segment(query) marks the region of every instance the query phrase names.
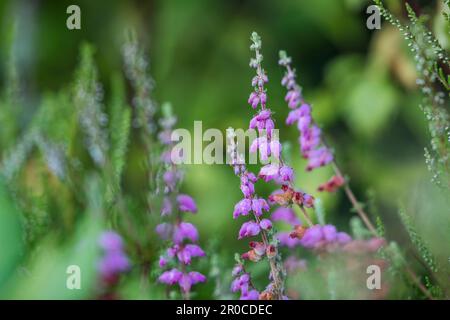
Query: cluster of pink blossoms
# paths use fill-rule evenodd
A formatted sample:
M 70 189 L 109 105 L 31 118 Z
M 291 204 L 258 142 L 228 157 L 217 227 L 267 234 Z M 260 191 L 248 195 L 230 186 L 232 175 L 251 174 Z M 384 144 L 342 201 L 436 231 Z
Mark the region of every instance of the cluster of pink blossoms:
M 130 266 L 130 263 L 128 258 L 124 251 L 123 245 L 123 241 L 120 235 L 113 231 L 105 231 L 100 237 L 99 242 L 100 246 L 103 250 L 103 255 L 98 265 L 98 267 L 101 277 L 102 281 L 107 285 L 114 285 L 118 281 L 120 274 L 121 274 L 129 270 Z
M 168 285 L 179 285 L 183 294 L 188 297 L 192 285 L 206 281 L 206 277 L 200 273 L 195 271 L 185 272 L 186 266 L 191 264 L 192 258 L 205 256 L 204 252 L 198 244 L 199 235 L 197 229 L 193 224 L 182 221 L 182 213 L 188 212 L 196 214 L 197 208 L 195 201 L 190 196 L 183 194 L 178 194 L 177 188 L 182 179 L 182 172 L 173 163 L 170 156 L 172 147 L 170 136 L 173 126 L 176 121 L 174 117 L 169 114 L 162 119 L 160 123 L 163 129 L 159 136 L 160 143 L 166 146 L 166 150 L 162 155 L 162 161 L 165 163 L 166 169 L 163 175 L 164 186 L 164 196 L 160 215 L 166 219 L 172 218 L 172 222 L 163 222 L 156 227 L 156 231 L 161 239 L 169 241 L 170 245 L 165 254 L 160 257 L 159 264 L 160 268 L 166 268 L 170 265 L 180 266 L 165 271 L 159 276 L 159 281 Z
M 280 54 L 279 64 L 285 67 L 286 71 L 281 83 L 288 90 L 285 98 L 289 108 L 293 110 L 289 114 L 286 120 L 286 125 L 291 125 L 297 122 L 297 127 L 300 133 L 299 141 L 301 152 L 304 158 L 308 159 L 307 170 L 310 171 L 314 169 L 328 164 L 333 161 L 333 153 L 321 142 L 321 130 L 313 121 L 311 113 L 311 106 L 305 102 L 302 96 L 301 89 L 296 82 L 296 78 L 295 71 L 290 67 L 291 58 L 287 57 L 286 53 L 282 51 Z

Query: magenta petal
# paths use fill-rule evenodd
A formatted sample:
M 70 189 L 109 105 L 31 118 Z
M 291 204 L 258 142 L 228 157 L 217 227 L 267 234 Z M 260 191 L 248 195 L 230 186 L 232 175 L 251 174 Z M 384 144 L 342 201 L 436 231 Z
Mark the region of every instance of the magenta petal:
M 241 228 L 239 232 L 239 239 L 243 239 L 241 238 L 246 237 L 254 236 L 258 235 L 260 231 L 260 227 L 256 222 L 250 221 L 245 223 L 241 226 Z
M 105 231 L 101 236 L 99 241 L 100 245 L 104 250 L 109 251 L 121 251 L 123 246 L 123 242 L 121 236 L 115 232 L 113 231 Z
M 178 270 L 174 268 L 169 271 L 166 271 L 158 278 L 159 282 L 165 283 L 171 285 L 172 285 L 178 282 L 182 276 L 184 274 Z
M 262 219 L 260 222 L 260 227 L 265 230 L 268 230 L 272 228 L 272 224 L 270 220 L 268 219 Z
M 193 242 L 199 241 L 198 240 L 198 232 L 194 225 L 190 223 L 185 222 L 181 222 L 180 224 L 176 226 L 173 238 L 174 243 L 178 244 L 182 243 L 185 238 L 189 239 Z
M 189 273 L 189 277 L 191 281 L 192 284 L 195 284 L 201 282 L 205 282 L 206 280 L 206 276 L 198 272 L 194 271 L 190 272 Z
M 189 196 L 184 194 L 179 194 L 181 195 L 177 196 L 177 200 L 179 208 L 179 210 L 185 212 L 189 212 L 196 213 L 197 211 L 197 207 L 195 202 L 192 197 Z

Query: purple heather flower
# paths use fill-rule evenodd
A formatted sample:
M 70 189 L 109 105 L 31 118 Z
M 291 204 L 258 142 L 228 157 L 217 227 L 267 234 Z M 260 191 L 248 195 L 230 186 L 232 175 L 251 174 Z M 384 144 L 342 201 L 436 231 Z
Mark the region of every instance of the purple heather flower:
M 192 271 L 194 272 L 190 272 L 187 274 L 183 274 L 179 280 L 178 282 L 180 287 L 182 291 L 186 293 L 189 292 L 192 286 L 193 285 L 200 282 L 204 282 L 206 281 L 206 277 L 202 274 L 198 272 Z
M 292 168 L 284 165 L 284 166 L 281 167 L 279 171 L 279 175 L 283 182 L 284 181 L 293 181 L 293 177 L 294 173 Z
M 161 208 L 161 215 L 166 216 L 171 215 L 175 205 L 177 206 L 179 213 L 176 219 L 171 219 L 177 222 L 167 223 L 162 223 L 157 226 L 156 230 L 160 237 L 166 240 L 171 238 L 173 242 L 165 255 L 160 256 L 159 263 L 160 268 L 164 268 L 168 265 L 168 260 L 177 257 L 177 261 L 172 262 L 179 264 L 189 265 L 193 257 L 200 257 L 205 255 L 204 251 L 196 244 L 186 244 L 184 241 L 197 242 L 199 237 L 197 229 L 193 224 L 182 221 L 182 212 L 186 212 L 197 213 L 197 206 L 193 198 L 185 194 L 177 194 L 177 187 L 182 178 L 182 171 L 175 167 L 172 159 L 183 157 L 183 153 L 174 154 L 171 148 L 172 141 L 168 142 L 167 138 L 170 137 L 172 128 L 176 121 L 174 117 L 165 117 L 160 123 L 164 130 L 160 134 L 161 142 L 167 145 L 161 157 L 162 162 L 170 165 L 163 175 L 163 180 L 165 185 L 163 202 Z M 193 284 L 207 280 L 202 274 L 194 271 L 188 273 L 184 272 L 185 268 L 183 265 L 183 272 L 175 268 L 167 270 L 160 275 L 159 282 L 171 285 L 178 284 L 184 293 L 189 292 Z M 172 201 L 176 196 L 176 203 Z
M 304 193 L 303 194 L 303 206 L 307 208 L 311 208 L 314 207 L 314 199 L 311 195 Z
M 236 292 L 240 290 L 243 291 L 247 291 L 250 280 L 250 278 L 249 274 L 245 273 L 244 274 L 233 280 L 233 281 L 231 285 L 231 290 L 232 292 Z
M 178 171 L 174 169 L 172 170 L 166 171 L 163 175 L 163 179 L 168 191 L 170 191 L 174 190 L 177 184 L 181 178 L 181 173 Z
M 263 214 L 263 210 L 265 211 L 269 211 L 270 209 L 270 208 L 267 202 L 262 198 L 254 198 L 252 201 L 252 209 L 256 216 L 260 216 Z
M 293 109 L 298 107 L 299 103 L 300 105 L 301 96 L 300 92 L 296 90 L 289 90 L 285 97 L 286 102 L 288 102 L 288 104 L 289 108 Z
M 197 283 L 206 281 L 206 277 L 199 272 L 195 272 L 183 273 L 177 269 L 173 269 L 165 272 L 159 277 L 159 281 L 166 284 L 171 285 L 178 283 L 183 292 L 189 292 L 192 286 Z
M 300 116 L 300 109 L 295 109 L 291 111 L 290 111 L 287 118 L 286 119 L 286 123 L 287 125 L 291 125 L 297 121 L 299 120 Z
M 302 245 L 307 248 L 313 248 L 319 245 L 320 243 L 323 239 L 322 226 L 320 225 L 314 225 L 306 230 L 304 235 L 301 240 L 300 239 Z
M 239 264 L 235 265 L 235 266 L 232 271 L 232 276 L 235 277 L 241 273 L 242 271 L 243 273 L 243 268 L 242 264 Z
M 197 207 L 195 202 L 192 197 L 189 196 L 184 194 L 181 194 L 177 196 L 177 200 L 179 208 L 179 210 L 185 212 L 189 212 L 196 213 L 197 211 Z
M 123 252 L 119 251 L 113 251 L 111 252 L 106 252 L 106 254 L 101 260 L 99 264 L 99 270 L 104 278 L 109 278 L 126 271 L 129 269 L 130 265 L 129 261 L 127 257 Z
M 162 268 L 166 266 L 167 265 L 167 261 L 165 257 L 161 256 L 160 255 L 159 262 L 159 267 Z
M 308 157 L 308 152 L 312 150 L 317 147 L 320 143 L 320 136 L 321 132 L 320 128 L 314 125 L 314 126 L 308 128 L 308 130 L 301 135 L 299 139 L 302 154 L 306 157 Z
M 267 109 L 263 109 L 256 115 L 256 119 L 259 121 L 262 121 L 267 120 L 271 118 L 271 110 Z
M 180 262 L 185 263 L 183 264 L 189 265 L 191 262 L 191 257 L 200 257 L 205 256 L 205 254 L 203 250 L 197 245 L 191 244 L 187 244 L 187 245 L 179 247 L 174 250 L 177 250 L 177 256 Z
M 201 283 L 199 282 L 204 282 L 206 281 L 206 277 L 202 274 L 198 272 L 192 271 L 188 273 L 192 284 Z
M 252 92 L 249 97 L 248 102 L 251 105 L 253 109 L 256 109 L 260 101 L 260 99 L 257 92 Z
M 180 280 L 183 275 L 183 273 L 177 269 L 175 268 L 174 268 L 169 271 L 166 271 L 162 273 L 158 280 L 163 283 L 170 285 L 172 285 L 176 283 Z
M 238 216 L 242 215 L 244 216 L 249 214 L 249 213 L 252 209 L 252 200 L 247 198 L 245 198 L 238 202 L 235 206 L 233 214 L 233 218 L 236 219 Z
M 256 153 L 259 149 L 259 155 L 260 153 L 261 160 L 266 161 L 270 155 L 270 148 L 267 136 L 263 136 L 255 139 L 250 146 L 249 151 L 252 153 Z
M 246 198 L 251 198 L 255 192 L 254 185 L 252 182 L 249 182 L 245 184 L 241 184 L 240 188 L 243 194 Z
M 268 109 L 263 109 L 251 119 L 249 126 L 250 129 L 254 129 L 256 128 L 258 129 L 260 134 L 264 134 L 262 130 L 266 130 L 267 133 L 270 138 L 271 134 L 271 133 L 275 126 L 274 122 L 271 118 L 271 111 Z
M 241 294 L 240 300 L 259 300 L 259 292 L 257 290 L 253 289 L 249 291 Z
M 182 274 L 181 278 L 178 281 L 178 283 L 182 291 L 183 292 L 185 293 L 190 292 L 190 291 L 192 284 L 188 274 Z
M 295 110 L 290 111 L 286 121 L 289 126 L 297 121 L 297 127 L 300 132 L 299 142 L 302 154 L 308 161 L 307 170 L 309 171 L 328 164 L 333 160 L 333 156 L 330 150 L 324 146 L 321 140 L 321 131 L 313 122 L 311 112 L 311 108 L 308 104 L 303 103 L 303 99 L 301 96 L 301 88 L 297 85 L 295 72 L 291 69 L 290 64 L 291 59 L 285 56 L 279 60 L 279 64 L 287 68 L 281 84 L 286 87 L 287 93 L 285 98 L 288 103 L 288 107 Z M 297 106 L 302 103 L 300 107 Z
M 265 107 L 267 99 L 267 96 L 265 92 L 260 92 L 259 95 L 260 102 L 262 107 Z
M 273 165 L 272 163 L 264 166 L 260 169 L 259 176 L 260 177 L 262 178 L 267 182 L 271 180 L 276 179 L 279 177 L 279 165 L 275 163 Z
M 309 159 L 307 167 L 308 172 L 309 171 L 315 168 L 317 168 L 326 165 L 331 162 L 333 161 L 333 156 L 331 152 L 325 147 L 321 147 L 321 148 L 314 150 L 310 151 L 308 154 Z
M 240 230 L 238 239 L 242 239 L 243 237 L 247 237 L 254 236 L 258 235 L 260 231 L 260 227 L 257 223 L 252 221 L 247 221 L 249 222 L 246 222 L 242 225 Z
M 268 219 L 262 219 L 259 224 L 262 229 L 264 230 L 268 230 L 272 228 L 272 222 Z
M 324 239 L 328 242 L 332 242 L 336 241 L 337 237 L 337 231 L 335 226 L 331 225 L 326 225 L 322 227 L 322 231 Z
M 265 121 L 265 125 L 264 128 L 266 131 L 268 136 L 270 137 L 272 136 L 272 132 L 275 128 L 275 125 L 273 120 L 271 119 L 269 119 Z
M 279 207 L 272 213 L 271 217 L 273 221 L 283 221 L 293 226 L 301 224 L 300 220 L 299 220 L 294 211 L 292 208 L 280 207 Z
M 275 237 L 279 240 L 280 244 L 280 245 L 285 246 L 289 248 L 293 248 L 301 244 L 299 239 L 290 237 L 290 233 L 288 232 L 278 232 Z
M 282 147 L 280 142 L 277 140 L 271 140 L 270 145 L 270 154 L 276 158 L 277 159 L 279 159 L 281 154 Z
M 258 179 L 252 172 L 247 172 L 248 173 L 244 176 L 246 176 L 248 180 L 249 181 L 253 183 L 256 183 Z
M 252 154 L 259 150 L 259 152 L 261 160 L 265 161 L 269 158 L 268 157 L 272 155 L 273 156 L 277 159 L 279 159 L 281 151 L 281 145 L 279 141 L 277 140 L 271 140 L 269 143 L 269 140 L 267 136 L 262 136 L 255 139 L 250 146 L 249 150 Z
M 347 234 L 343 232 L 338 232 L 334 226 L 330 225 L 323 225 L 325 226 L 318 225 L 314 225 L 306 230 L 304 235 L 302 239 L 300 240 L 302 245 L 307 248 L 320 248 L 326 245 L 336 243 L 342 245 L 347 243 L 351 241 L 351 237 Z
M 302 104 L 303 105 L 299 108 L 295 110 L 299 110 L 298 111 L 299 116 L 297 120 L 297 127 L 298 129 L 302 134 L 306 132 L 312 121 L 311 112 L 311 107 L 307 104 Z
M 116 232 L 112 231 L 105 231 L 101 236 L 99 241 L 100 245 L 104 250 L 109 252 L 112 251 L 122 251 L 123 246 L 123 242 L 121 237 Z
M 194 242 L 198 241 L 198 232 L 196 228 L 193 224 L 186 222 L 180 222 L 175 228 L 175 230 L 173 236 L 173 242 L 176 244 L 180 244 L 182 243 L 184 239 L 188 239 Z
M 311 124 L 312 119 L 310 115 L 306 115 L 301 117 L 300 117 L 297 123 L 297 127 L 300 132 L 304 132 L 306 133 L 310 124 Z
M 347 233 L 343 232 L 338 232 L 337 235 L 337 242 L 340 244 L 344 244 L 349 243 L 352 239 Z
M 267 84 L 268 80 L 267 76 L 263 73 L 259 74 L 257 74 L 252 80 L 252 85 L 253 87 L 257 86 L 262 87 L 266 82 Z

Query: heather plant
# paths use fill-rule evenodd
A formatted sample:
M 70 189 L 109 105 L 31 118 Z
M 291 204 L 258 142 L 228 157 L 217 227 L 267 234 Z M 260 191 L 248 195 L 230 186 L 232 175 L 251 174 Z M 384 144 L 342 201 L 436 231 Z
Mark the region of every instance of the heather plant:
M 449 105 L 449 79 L 448 70 L 450 66 L 448 54 L 427 26 L 430 18 L 426 15 L 417 16 L 414 10 L 409 4 L 405 3 L 406 10 L 409 22 L 402 22 L 386 9 L 382 1 L 377 0 L 375 2 L 386 20 L 397 28 L 406 41 L 414 59 L 417 75 L 416 85 L 420 88 L 422 99 L 420 108 L 425 115 L 430 137 L 430 147 L 425 147 L 425 160 L 428 168 L 432 175 L 432 182 L 443 189 L 441 193 L 445 196 L 448 191 L 450 181 L 449 168 L 448 164 L 450 145 L 448 105 Z M 430 250 L 425 242 L 419 234 L 411 218 L 405 211 L 405 207 L 401 203 L 399 211 L 400 218 L 415 248 L 413 255 L 420 260 L 427 272 L 423 285 L 411 269 L 406 266 L 406 271 L 427 298 L 439 298 L 448 297 L 448 287 L 444 279 L 449 273 L 448 267 L 437 262 L 435 256 Z M 450 8 L 449 0 L 442 3 L 443 13 L 448 33 L 448 12 Z
M 397 28 L 407 42 L 415 61 L 415 65 L 417 73 L 417 78 L 416 83 L 420 87 L 422 95 L 422 100 L 420 107 L 424 114 L 427 122 L 430 136 L 430 148 L 425 148 L 425 158 L 428 168 L 433 175 L 432 180 L 438 185 L 448 189 L 450 181 L 449 167 L 450 151 L 450 127 L 448 110 L 450 85 L 449 78 L 446 72 L 450 66 L 448 55 L 431 32 L 426 25 L 429 18 L 425 15 L 418 17 L 414 11 L 408 3 L 405 4 L 409 19 L 408 23 L 404 23 L 392 15 L 385 7 L 382 1 L 378 0 L 374 2 L 376 3 L 385 19 Z M 450 10 L 449 1 L 445 1 L 446 11 Z M 444 12 L 445 18 L 448 24 L 448 13 Z
M 0 299 L 225 299 L 262 300 L 315 299 L 446 299 L 450 298 L 448 240 L 449 133 L 448 98 L 449 84 L 447 43 L 439 43 L 430 15 L 406 4 L 404 17 L 397 18 L 379 1 L 375 1 L 383 17 L 399 30 L 413 54 L 395 65 L 400 69 L 415 65 L 417 81 L 404 92 L 385 74 L 382 87 L 396 92 L 399 112 L 388 131 L 371 131 L 378 141 L 351 134 L 353 121 L 366 112 L 371 119 L 372 96 L 385 98 L 373 75 L 362 94 L 352 89 L 365 81 L 355 69 L 368 69 L 346 51 L 362 51 L 347 45 L 337 32 L 326 35 L 335 42 L 331 49 L 316 51 L 315 43 L 302 42 L 300 49 L 288 36 L 267 37 L 263 51 L 262 40 L 255 31 L 250 37 L 250 69 L 241 66 L 246 50 L 240 24 L 232 25 L 223 39 L 215 34 L 207 48 L 219 45 L 220 50 L 196 51 L 207 37 L 178 36 L 179 30 L 171 27 L 171 10 L 155 24 L 168 35 L 152 44 L 157 63 L 152 69 L 138 33 L 129 32 L 118 50 L 107 48 L 113 59 L 107 59 L 102 43 L 80 45 L 77 66 L 68 83 L 49 90 L 34 92 L 24 73 L 28 72 L 14 42 L 20 40 L 20 30 L 11 29 L 10 42 L 0 48 L 8 51 L 1 63 L 0 118 Z M 177 129 L 189 126 L 193 120 L 215 125 L 214 130 L 226 129 L 226 152 L 233 171 L 212 163 L 182 165 L 176 161 L 201 150 L 195 145 L 185 154 L 176 148 Z M 398 136 L 422 135 L 415 121 L 405 130 L 404 105 L 416 103 L 414 90 L 419 97 L 430 142 L 424 155 L 434 186 L 421 181 L 422 139 L 407 146 L 397 144 Z M 419 145 L 418 164 L 399 156 L 397 167 L 377 153 L 382 150 L 396 158 L 398 154 L 380 144 L 403 151 L 414 146 Z M 252 72 L 248 108 L 242 108 L 244 73 Z M 308 20 L 314 9 L 299 18 L 295 10 L 285 16 L 279 24 Z M 258 135 L 246 147 L 239 135 L 240 125 Z M 186 35 L 197 27 L 186 10 L 177 19 L 189 21 Z M 292 57 L 283 51 L 274 59 L 279 41 L 288 46 Z M 338 107 L 329 101 L 357 105 L 360 111 Z M 448 1 L 438 2 L 444 9 L 443 20 L 449 25 Z M 269 21 L 264 21 L 264 33 L 278 29 Z M 345 13 L 348 5 L 328 5 Z M 306 59 L 308 50 L 313 50 L 316 61 Z M 273 8 L 286 9 L 284 2 L 275 2 Z M 380 38 L 395 29 L 382 28 Z M 331 63 L 318 72 L 317 63 Z M 245 161 L 247 153 L 260 162 Z M 320 84 L 321 71 L 325 76 L 325 85 Z M 336 62 L 323 57 L 336 56 Z M 379 53 L 371 46 L 367 52 Z M 353 99 L 341 99 L 348 93 Z M 349 26 L 356 22 L 349 16 Z
M 182 272 L 173 269 L 159 275 L 159 280 L 166 283 L 179 283 L 185 298 L 189 298 L 190 286 L 207 278 L 196 271 L 185 272 L 185 266 L 189 265 L 192 257 L 205 255 L 204 251 L 194 243 L 185 245 L 184 239 L 198 240 L 198 233 L 193 224 L 181 220 L 181 212 L 197 212 L 197 207 L 193 199 L 187 195 L 178 193 L 182 172 L 171 164 L 171 129 L 177 120 L 166 105 L 158 123 L 156 115 L 156 105 L 151 98 L 152 80 L 148 74 L 147 61 L 133 33 L 124 44 L 123 53 L 125 72 L 134 91 L 131 99 L 133 108 L 128 104 L 125 80 L 117 73 L 111 81 L 111 96 L 106 102 L 94 58 L 94 48 L 89 45 L 82 46 L 79 66 L 72 85 L 58 93 L 45 96 L 31 123 L 24 130 L 16 145 L 11 146 L 3 145 L 1 177 L 17 204 L 19 212 L 14 219 L 22 218 L 25 245 L 38 256 L 43 254 L 38 244 L 47 241 L 47 250 L 52 250 L 56 271 L 62 275 L 70 264 L 66 259 L 73 259 L 85 275 L 81 286 L 83 290 L 77 294 L 65 294 L 60 297 L 80 296 L 110 299 L 123 298 L 119 293 L 124 278 L 137 273 L 142 293 L 147 294 L 149 289 L 158 278 L 150 267 L 163 240 L 159 241 L 160 245 L 154 245 L 156 238 L 155 225 L 163 218 L 170 217 L 172 245 L 167 249 L 166 262 L 160 261 L 161 267 L 172 265 L 171 258 L 178 259 Z M 139 143 L 146 150 L 142 154 L 143 163 L 140 167 L 148 178 L 144 199 L 132 196 L 124 187 L 124 173 L 127 169 L 130 140 L 133 135 L 140 137 Z M 80 238 L 68 239 L 63 236 L 74 229 L 78 232 L 85 230 L 85 240 L 91 251 L 84 251 L 84 261 L 74 256 L 58 255 L 53 241 L 59 238 L 71 251 L 70 242 L 79 247 Z M 61 234 L 47 237 L 44 230 L 60 224 Z M 25 297 L 36 297 L 37 291 L 19 291 L 19 295 L 10 294 L 6 296 Z M 31 261 L 32 273 L 39 272 L 39 266 L 44 260 Z M 11 90 L 5 97 L 9 107 L 15 94 Z M 32 165 L 40 169 L 30 174 L 26 173 Z M 164 294 L 158 289 L 151 293 L 156 297 Z M 54 215 L 54 210 L 61 211 L 62 215 Z M 58 292 L 51 292 L 48 297 L 56 296 Z M 177 272 L 175 275 L 168 281 L 167 277 Z M 11 82 L 10 90 L 15 86 L 15 82 Z M 79 189 L 84 189 L 87 193 L 80 193 Z M 36 184 L 29 184 L 31 178 Z M 15 78 L 13 71 L 9 77 Z M 85 209 L 85 214 L 77 213 Z M 159 223 L 158 230 L 164 225 Z M 85 228 L 90 224 L 92 229 Z
M 195 226 L 191 223 L 183 221 L 182 213 L 197 213 L 197 206 L 194 200 L 188 195 L 179 193 L 178 190 L 183 177 L 183 172 L 172 162 L 173 144 L 171 139 L 172 129 L 176 122 L 176 118 L 172 115 L 171 106 L 167 103 L 163 108 L 164 117 L 161 119 L 160 124 L 163 129 L 159 134 L 160 143 L 166 146 L 166 148 L 161 155 L 161 160 L 165 165 L 165 170 L 163 175 L 164 185 L 164 196 L 161 209 L 161 217 L 171 217 L 172 222 L 163 222 L 156 227 L 156 231 L 162 240 L 168 240 L 170 246 L 166 249 L 166 253 L 160 256 L 159 261 L 159 268 L 166 268 L 175 264 L 175 267 L 163 272 L 159 277 L 159 281 L 168 285 L 178 284 L 185 299 L 189 299 L 192 285 L 206 281 L 206 277 L 202 274 L 196 271 L 187 271 L 186 267 L 191 265 L 192 258 L 205 256 L 205 253 L 197 243 L 199 239 L 199 234 Z M 189 240 L 187 244 L 185 240 Z

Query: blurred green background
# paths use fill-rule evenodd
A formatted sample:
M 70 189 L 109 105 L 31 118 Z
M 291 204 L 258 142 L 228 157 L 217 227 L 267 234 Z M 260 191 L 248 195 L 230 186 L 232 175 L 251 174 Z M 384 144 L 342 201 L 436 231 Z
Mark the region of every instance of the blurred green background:
M 179 120 L 177 126 L 191 130 L 195 120 L 203 120 L 203 129 L 218 128 L 224 132 L 227 127 L 246 128 L 252 112 L 246 101 L 251 90 L 250 82 L 254 72 L 248 66 L 250 56 L 249 37 L 252 31 L 257 31 L 263 40 L 264 67 L 269 75 L 268 102 L 275 114 L 282 141 L 291 145 L 290 163 L 296 168 L 296 185 L 321 198 L 327 213 L 327 219 L 345 230 L 349 230 L 349 220 L 354 214 L 342 191 L 331 195 L 319 195 L 314 189 L 331 176 L 331 168 L 324 168 L 306 174 L 298 149 L 296 128 L 283 125 L 288 111 L 283 99 L 284 91 L 280 84 L 283 72 L 278 65 L 278 50 L 283 49 L 291 55 L 305 97 L 313 106 L 313 114 L 334 149 L 338 162 L 350 179 L 350 183 L 360 200 L 366 202 L 368 210 L 381 216 L 387 227 L 388 238 L 407 244 L 397 215 L 399 200 L 405 204 L 432 247 L 448 257 L 450 247 L 448 209 L 446 202 L 433 201 L 430 205 L 427 199 L 440 196 L 434 190 L 423 158 L 424 148 L 429 140 L 424 116 L 418 107 L 421 97 L 416 89 L 414 65 L 405 43 L 397 30 L 385 23 L 380 30 L 367 30 L 365 9 L 372 2 L 361 0 L 335 0 L 219 1 L 197 0 L 123 1 L 37 1 L 0 1 L 0 48 L 3 61 L 7 61 L 11 44 L 22 88 L 23 108 L 20 112 L 20 127 L 26 127 L 46 93 L 61 89 L 73 80 L 81 43 L 87 41 L 96 47 L 95 58 L 106 97 L 110 89 L 111 77 L 122 69 L 121 50 L 126 29 L 136 29 L 141 44 L 147 49 L 151 74 L 155 81 L 154 99 L 160 103 L 170 101 Z M 188 165 L 183 190 L 196 198 L 200 213 L 190 218 L 199 226 L 202 243 L 214 239 L 227 244 L 218 249 L 231 260 L 226 265 L 231 266 L 233 253 L 243 251 L 247 244 L 235 238 L 241 223 L 232 219 L 233 206 L 241 197 L 238 180 L 227 165 Z M 439 17 L 440 1 L 412 1 L 424 13 L 431 14 L 433 29 L 444 46 L 449 44 Z M 129 163 L 126 169 L 126 187 L 128 193 L 142 193 L 145 182 L 139 174 L 139 164 Z M 71 31 L 66 28 L 66 7 L 77 3 L 81 9 L 82 29 Z M 405 15 L 401 1 L 388 1 L 391 9 L 400 17 Z M 0 84 L 5 87 L 6 63 L 0 63 Z M 258 188 L 267 194 L 272 189 L 263 183 Z

